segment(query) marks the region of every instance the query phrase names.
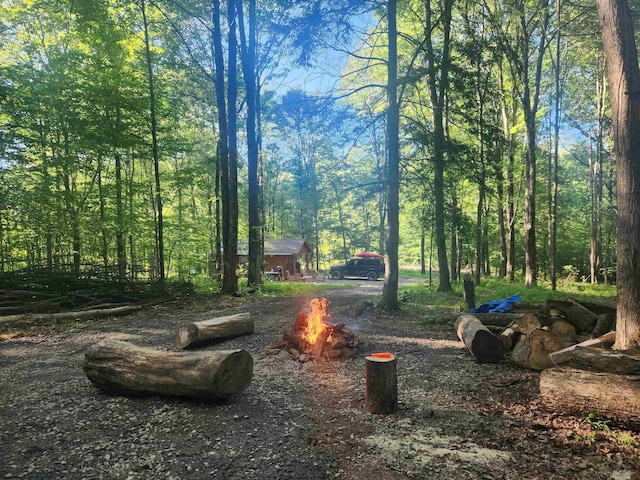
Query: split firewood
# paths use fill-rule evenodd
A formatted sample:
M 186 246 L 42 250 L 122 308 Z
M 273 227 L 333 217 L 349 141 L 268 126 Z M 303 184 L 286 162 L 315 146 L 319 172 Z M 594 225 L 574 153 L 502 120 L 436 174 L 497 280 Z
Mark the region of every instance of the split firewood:
M 188 397 L 210 400 L 227 398 L 241 392 L 249 386 L 253 373 L 253 359 L 249 352 L 242 350 L 232 350 L 209 352 L 169 352 L 140 347 L 125 342 L 110 340 L 104 340 L 87 349 L 82 367 L 90 381 L 101 390 L 112 393 L 136 396 L 161 395 Z
M 555 367 L 546 370 L 540 374 L 540 398 L 545 407 L 553 411 L 568 413 L 584 416 L 591 414 L 614 420 L 619 424 L 637 428 L 640 424 L 640 375 L 619 375 L 615 374 Z
M 569 361 L 574 350 L 580 347 L 594 347 L 609 348 L 615 341 L 616 332 L 613 331 L 597 338 L 590 339 L 580 343 L 566 347 L 550 353 L 549 356 L 553 364 L 556 366 L 560 365 Z
M 474 356 L 479 363 L 496 363 L 502 360 L 503 356 L 503 346 L 500 340 L 494 335 L 489 330 L 480 320 L 473 315 L 466 314 L 458 317 L 454 325 L 458 338 L 464 343 L 467 348 Z
M 200 347 L 227 339 L 253 333 L 254 331 L 254 322 L 249 313 L 242 313 L 233 315 L 215 318 L 188 324 L 180 328 L 176 337 L 176 344 L 177 348 L 182 349 Z
M 325 330 L 321 332 L 317 339 L 313 349 L 313 354 L 314 358 L 318 359 L 322 358 L 322 354 L 325 349 L 325 345 L 330 334 L 329 330 Z
M 542 329 L 538 329 L 531 332 L 514 347 L 511 357 L 514 364 L 523 368 L 527 368 L 535 370 L 542 370 L 554 366 L 548 354 L 558 350 L 565 346 L 562 339 L 558 337 L 553 333 Z

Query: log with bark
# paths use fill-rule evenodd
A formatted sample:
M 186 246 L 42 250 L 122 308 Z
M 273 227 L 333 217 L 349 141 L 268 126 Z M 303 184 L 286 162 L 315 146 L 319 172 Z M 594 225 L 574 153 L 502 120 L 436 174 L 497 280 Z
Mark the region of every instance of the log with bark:
M 609 348 L 615 341 L 615 330 L 597 338 L 589 339 L 577 344 L 566 347 L 550 353 L 549 356 L 553 364 L 556 366 L 563 364 L 570 360 L 572 353 L 576 348 L 585 347 L 594 347 Z
M 366 403 L 367 409 L 370 413 L 381 414 L 391 414 L 397 410 L 397 376 L 396 357 L 392 354 L 386 353 L 374 354 L 365 357 Z
M 87 349 L 82 367 L 90 381 L 97 387 L 106 392 L 124 395 L 139 396 L 159 395 L 185 397 L 207 400 L 226 399 L 245 390 L 250 384 L 253 373 L 253 359 L 249 352 L 242 350 L 230 350 L 210 352 L 169 352 L 140 347 L 126 342 L 110 340 L 104 340 Z
M 640 425 L 640 375 L 619 375 L 615 374 L 556 367 L 547 369 L 540 374 L 540 398 L 544 406 L 552 411 L 574 414 L 584 416 L 591 414 L 613 420 L 620 424 L 636 428 Z
M 541 327 L 541 324 L 536 315 L 529 313 L 523 314 L 521 318 L 515 321 L 504 330 L 503 330 L 499 336 L 505 351 L 512 350 L 522 336 L 528 334 L 532 331 Z
M 640 375 L 640 358 L 637 352 L 620 351 L 594 347 L 578 347 L 571 351 L 570 359 L 564 365 L 573 368 L 596 371 L 598 372 L 631 375 Z
M 0 323 L 4 323 L 20 321 L 29 321 L 33 322 L 48 321 L 63 321 L 82 320 L 104 318 L 114 316 L 124 316 L 144 308 L 144 306 L 138 305 L 128 305 L 118 307 L 66 312 L 48 313 L 22 314 L 11 315 L 0 317 Z
M 464 343 L 466 347 L 474 356 L 479 363 L 496 363 L 501 361 L 503 357 L 503 346 L 500 340 L 494 335 L 489 330 L 477 317 L 473 315 L 466 314 L 458 317 L 455 322 L 454 325 L 458 338 Z
M 542 370 L 552 367 L 553 363 L 550 358 L 549 354 L 563 348 L 565 344 L 562 339 L 551 332 L 543 329 L 536 329 L 529 333 L 524 339 L 517 343 L 512 352 L 511 357 L 514 364 L 521 367 L 536 370 Z
M 176 336 L 176 346 L 180 349 L 193 348 L 200 347 L 227 339 L 243 335 L 254 333 L 254 321 L 249 313 L 240 313 L 238 314 L 214 318 L 207 320 L 195 322 L 182 326 L 179 330 Z

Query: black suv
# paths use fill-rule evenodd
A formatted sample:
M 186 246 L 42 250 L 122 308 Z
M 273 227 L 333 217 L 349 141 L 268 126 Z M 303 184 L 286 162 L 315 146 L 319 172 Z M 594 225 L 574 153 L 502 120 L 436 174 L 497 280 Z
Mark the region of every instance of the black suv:
M 330 267 L 329 274 L 332 279 L 341 279 L 345 277 L 364 277 L 370 280 L 377 280 L 379 276 L 384 276 L 385 268 L 384 258 L 372 257 L 354 257 L 345 264 L 335 265 Z

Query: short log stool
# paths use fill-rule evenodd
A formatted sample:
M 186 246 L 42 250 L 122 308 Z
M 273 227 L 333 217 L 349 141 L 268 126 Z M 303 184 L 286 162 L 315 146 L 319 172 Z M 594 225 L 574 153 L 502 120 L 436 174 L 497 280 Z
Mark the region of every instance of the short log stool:
M 397 411 L 397 376 L 396 357 L 390 353 L 375 353 L 365 357 L 366 395 L 366 401 L 367 409 L 370 413 L 381 414 L 389 414 Z

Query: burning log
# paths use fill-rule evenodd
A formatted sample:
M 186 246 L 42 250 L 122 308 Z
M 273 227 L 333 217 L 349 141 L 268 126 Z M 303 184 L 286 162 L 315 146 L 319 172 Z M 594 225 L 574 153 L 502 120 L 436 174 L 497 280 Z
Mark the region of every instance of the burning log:
M 389 353 L 373 354 L 365 357 L 366 397 L 366 403 L 367 409 L 370 413 L 381 414 L 389 414 L 397 411 L 397 376 L 396 357 Z
M 356 354 L 359 341 L 358 337 L 347 329 L 344 324 L 332 324 L 328 321 L 329 317 L 327 309 L 329 303 L 325 298 L 319 299 L 311 299 L 310 305 L 311 313 L 299 312 L 294 332 L 284 332 L 282 340 L 277 341 L 270 346 L 271 349 L 277 349 L 286 351 L 294 358 L 300 361 L 306 361 L 312 358 L 319 359 L 333 360 L 343 358 L 351 358 Z

